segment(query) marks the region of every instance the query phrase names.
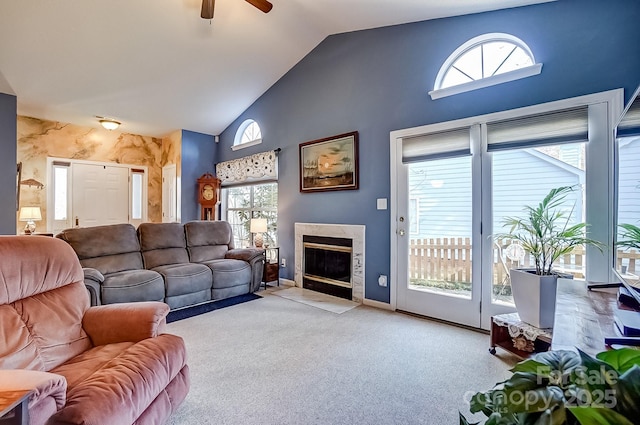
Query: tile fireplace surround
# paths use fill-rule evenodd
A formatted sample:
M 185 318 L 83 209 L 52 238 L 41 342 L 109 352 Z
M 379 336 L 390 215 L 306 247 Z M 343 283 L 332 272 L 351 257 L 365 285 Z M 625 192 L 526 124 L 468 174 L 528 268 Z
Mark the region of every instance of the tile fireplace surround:
M 352 239 L 352 301 L 362 303 L 364 298 L 365 260 L 365 225 L 359 225 L 329 224 L 311 223 L 295 223 L 295 282 L 297 287 L 302 287 L 303 236 L 307 235 Z

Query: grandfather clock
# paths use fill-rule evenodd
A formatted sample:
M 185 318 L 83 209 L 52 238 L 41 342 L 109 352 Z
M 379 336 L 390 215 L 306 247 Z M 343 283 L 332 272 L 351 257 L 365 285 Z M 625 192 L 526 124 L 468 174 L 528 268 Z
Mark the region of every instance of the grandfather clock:
M 217 206 L 219 203 L 220 180 L 211 174 L 210 173 L 206 173 L 197 179 L 198 187 L 198 201 L 200 205 L 200 212 L 201 210 L 200 219 L 203 220 L 217 220 Z

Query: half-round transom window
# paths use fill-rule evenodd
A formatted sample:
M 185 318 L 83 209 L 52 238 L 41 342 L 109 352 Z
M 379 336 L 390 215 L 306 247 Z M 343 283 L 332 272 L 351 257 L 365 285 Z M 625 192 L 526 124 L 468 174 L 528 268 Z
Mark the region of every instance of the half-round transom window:
M 262 139 L 261 130 L 257 122 L 251 119 L 247 119 L 239 127 L 235 137 L 233 149 L 237 149 L 255 145 L 261 143 Z
M 433 99 L 460 93 L 517 79 L 539 74 L 541 70 L 542 64 L 536 64 L 533 54 L 527 45 L 521 40 L 509 34 L 497 33 L 492 33 L 473 38 L 454 51 L 444 63 L 437 75 L 433 91 L 429 93 Z

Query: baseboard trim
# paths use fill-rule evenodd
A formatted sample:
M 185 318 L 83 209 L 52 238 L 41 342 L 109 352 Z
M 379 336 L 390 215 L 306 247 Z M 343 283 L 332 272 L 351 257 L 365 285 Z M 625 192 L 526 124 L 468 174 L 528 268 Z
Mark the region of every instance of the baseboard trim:
M 395 309 L 388 303 L 381 302 L 373 300 L 367 299 L 366 298 L 363 300 L 363 304 L 369 306 L 385 310 L 391 311 L 395 311 Z
M 294 280 L 284 279 L 286 278 L 280 278 L 279 280 L 281 285 L 288 286 L 296 286 L 296 284 Z

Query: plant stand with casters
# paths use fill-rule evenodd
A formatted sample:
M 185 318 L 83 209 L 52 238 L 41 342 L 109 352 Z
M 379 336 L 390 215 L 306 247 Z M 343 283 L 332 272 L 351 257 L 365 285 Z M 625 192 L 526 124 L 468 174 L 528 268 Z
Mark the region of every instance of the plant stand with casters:
M 492 316 L 491 323 L 491 345 L 488 351 L 492 354 L 496 354 L 496 347 L 500 347 L 505 350 L 522 358 L 526 358 L 535 353 L 547 351 L 551 350 L 552 333 L 552 329 L 540 329 L 521 321 L 517 313 L 512 313 Z

